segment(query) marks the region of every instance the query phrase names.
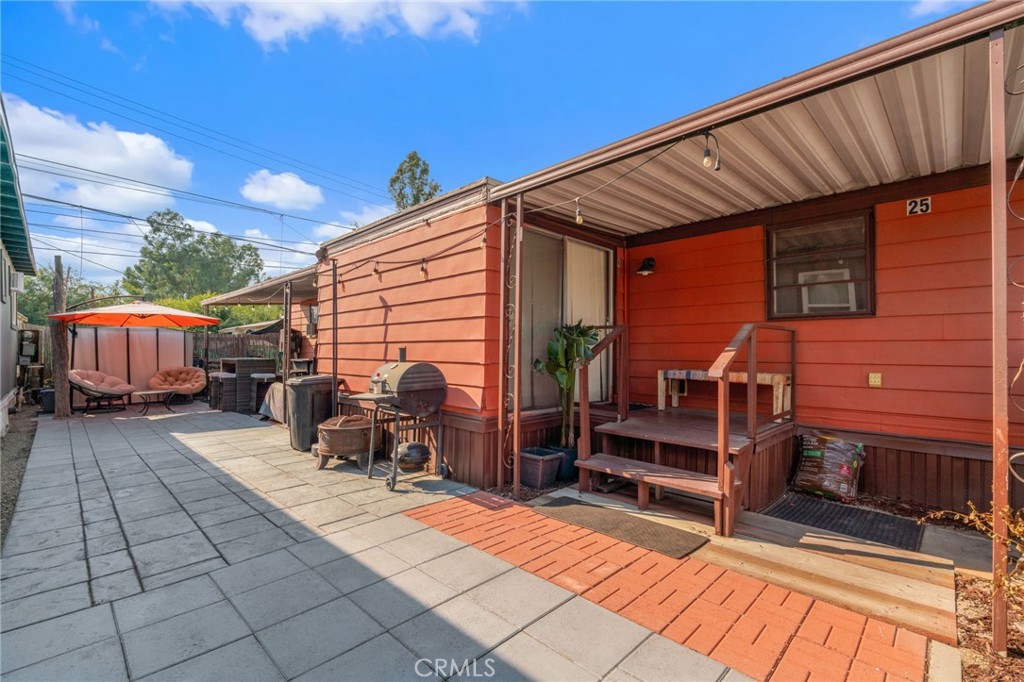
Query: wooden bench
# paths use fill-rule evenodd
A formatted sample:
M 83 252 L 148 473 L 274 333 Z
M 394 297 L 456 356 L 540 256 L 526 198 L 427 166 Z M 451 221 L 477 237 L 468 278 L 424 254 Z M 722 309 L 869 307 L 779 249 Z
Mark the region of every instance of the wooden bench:
M 585 460 L 577 459 L 575 465 L 581 469 L 618 476 L 636 482 L 638 486 L 638 509 L 648 509 L 651 485 L 712 498 L 714 504 L 715 527 L 721 529 L 724 493 L 719 488 L 716 476 L 667 467 L 663 465 L 619 457 L 598 452 Z M 589 491 L 589 486 L 581 485 L 581 492 L 585 492 L 584 487 Z M 582 484 L 585 477 L 581 477 Z
M 714 382 L 718 380 L 710 377 L 708 372 L 704 370 L 663 369 L 657 371 L 658 401 L 658 410 L 665 410 L 669 398 L 673 407 L 679 407 L 679 395 L 686 396 L 686 381 L 695 381 Z M 756 376 L 756 384 L 772 387 L 772 414 L 776 415 L 791 411 L 792 378 L 790 374 L 758 372 Z M 748 379 L 747 372 L 729 372 L 729 383 L 746 383 Z

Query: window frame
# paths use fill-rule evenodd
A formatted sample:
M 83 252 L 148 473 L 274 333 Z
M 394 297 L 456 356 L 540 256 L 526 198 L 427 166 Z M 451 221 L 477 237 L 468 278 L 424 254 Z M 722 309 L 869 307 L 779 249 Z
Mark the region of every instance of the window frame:
M 873 317 L 876 313 L 875 288 L 876 271 L 875 266 L 875 223 L 873 206 L 864 209 L 823 215 L 766 226 L 764 244 L 765 320 L 811 320 Z M 777 259 L 772 254 L 776 234 L 790 229 L 811 227 L 849 218 L 861 218 L 864 222 L 864 244 L 865 278 L 852 280 L 848 284 L 853 289 L 857 283 L 864 282 L 864 310 L 805 313 L 777 313 L 775 309 L 775 294 L 778 288 L 775 283 L 775 264 Z M 829 249 L 823 249 L 820 253 L 827 253 Z M 827 267 L 824 271 L 835 269 Z M 850 251 L 848 247 L 841 251 Z

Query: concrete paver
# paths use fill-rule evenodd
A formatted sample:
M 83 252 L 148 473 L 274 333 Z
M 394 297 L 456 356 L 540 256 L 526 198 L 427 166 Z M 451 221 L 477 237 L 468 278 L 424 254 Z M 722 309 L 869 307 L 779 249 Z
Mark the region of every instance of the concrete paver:
M 622 681 L 644 672 L 638 660 L 626 665 L 636 631 L 650 632 L 510 563 L 401 512 L 472 493 L 463 485 L 426 476 L 405 477 L 393 494 L 347 463 L 317 472 L 310 458 L 289 448 L 287 432 L 240 415 L 200 411 L 149 416 L 99 415 L 62 421 L 42 418 L 26 474 L 26 485 L 4 550 L 2 566 L 2 669 L 5 679 L 287 680 L 454 679 L 494 669 L 493 679 L 598 679 L 595 667 L 609 668 Z M 595 625 L 575 621 L 569 636 L 578 648 L 542 640 L 561 628 L 560 641 L 579 610 L 618 638 L 608 645 Z M 682 651 L 708 664 L 725 668 L 689 650 Z

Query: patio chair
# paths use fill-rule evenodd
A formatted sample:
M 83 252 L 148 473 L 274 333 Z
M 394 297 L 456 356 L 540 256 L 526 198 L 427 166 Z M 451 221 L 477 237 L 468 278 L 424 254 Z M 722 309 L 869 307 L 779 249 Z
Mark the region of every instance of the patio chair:
M 153 390 L 166 390 L 178 395 L 187 396 L 189 402 L 193 401 L 193 396 L 203 390 L 206 385 L 206 374 L 202 368 L 184 367 L 169 368 L 158 371 L 149 381 L 149 388 Z
M 73 369 L 69 371 L 69 380 L 72 390 L 76 390 L 84 396 L 86 403 L 84 410 L 85 414 L 93 407 L 111 410 L 126 410 L 125 398 L 136 390 L 135 387 L 118 377 L 94 370 Z M 114 405 L 120 403 L 119 407 Z

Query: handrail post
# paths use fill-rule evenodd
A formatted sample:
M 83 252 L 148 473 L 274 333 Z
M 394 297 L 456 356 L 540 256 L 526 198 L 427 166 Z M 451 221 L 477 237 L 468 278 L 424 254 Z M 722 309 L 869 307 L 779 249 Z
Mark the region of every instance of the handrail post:
M 757 361 L 756 357 L 757 341 L 757 331 L 756 326 L 748 338 L 747 405 L 747 435 L 752 444 L 756 436 L 757 408 Z
M 589 458 L 591 453 L 590 412 L 589 389 L 589 364 L 584 364 L 579 369 L 579 376 L 577 384 L 579 391 L 580 421 L 580 435 L 577 441 L 578 458 L 585 460 Z
M 619 389 L 618 412 L 618 417 L 621 422 L 628 418 L 629 397 L 628 380 L 629 373 L 628 370 L 628 327 L 623 327 L 621 334 L 617 342 L 619 347 L 618 376 Z
M 728 370 L 724 375 L 718 379 L 718 477 L 720 489 L 730 496 L 732 491 L 725 490 L 723 486 L 723 476 L 726 462 L 728 461 L 729 451 L 730 424 L 729 411 L 730 392 Z

